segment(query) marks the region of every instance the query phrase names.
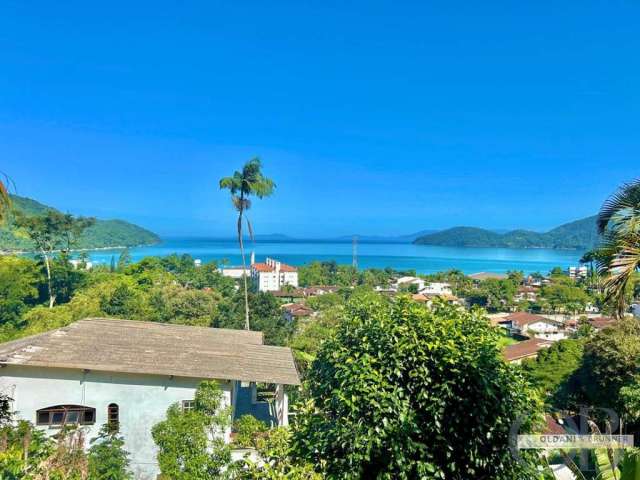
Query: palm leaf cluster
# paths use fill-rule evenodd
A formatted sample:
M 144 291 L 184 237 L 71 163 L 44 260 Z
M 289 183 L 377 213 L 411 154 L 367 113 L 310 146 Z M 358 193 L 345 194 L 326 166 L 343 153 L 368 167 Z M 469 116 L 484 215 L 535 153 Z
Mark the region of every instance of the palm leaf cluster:
M 598 250 L 596 257 L 599 273 L 604 276 L 603 286 L 606 300 L 614 305 L 618 317 L 624 316 L 626 309 L 626 292 L 628 287 L 632 282 L 640 265 L 640 179 L 624 184 L 620 189 L 605 201 L 599 213 L 597 223 L 598 230 L 602 237 L 602 242 Z

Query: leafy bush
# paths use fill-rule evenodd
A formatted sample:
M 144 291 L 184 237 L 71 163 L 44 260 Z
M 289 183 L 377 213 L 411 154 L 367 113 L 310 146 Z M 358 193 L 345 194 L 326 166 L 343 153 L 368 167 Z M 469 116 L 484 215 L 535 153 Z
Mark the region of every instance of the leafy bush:
M 253 415 L 243 415 L 234 422 L 233 429 L 235 433 L 234 444 L 239 447 L 248 448 L 255 448 L 259 435 L 267 431 L 268 427 L 266 423 L 257 419 Z
M 524 456 L 524 462 L 517 462 L 509 451 L 510 429 L 515 422 L 522 422 L 521 432 L 531 429 L 540 409 L 540 404 L 535 393 L 516 369 L 503 361 L 497 346 L 497 334 L 479 310 L 470 312 L 438 302 L 431 311 L 404 298 L 394 303 L 374 296 L 362 296 L 349 303 L 346 314 L 335 335 L 324 343 L 308 375 L 306 386 L 309 397 L 297 420 L 294 436 L 294 447 L 297 455 L 309 461 L 331 478 L 356 479 L 455 479 L 488 478 L 499 480 L 538 478 L 534 457 Z

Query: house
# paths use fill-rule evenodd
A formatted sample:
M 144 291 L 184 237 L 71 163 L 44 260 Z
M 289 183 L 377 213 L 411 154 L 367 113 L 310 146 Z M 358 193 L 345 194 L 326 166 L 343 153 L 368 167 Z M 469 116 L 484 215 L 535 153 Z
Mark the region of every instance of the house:
M 288 322 L 292 322 L 296 319 L 304 318 L 308 318 L 314 314 L 314 310 L 302 303 L 292 303 L 283 305 L 283 316 Z
M 525 312 L 516 312 L 506 316 L 499 322 L 500 326 L 508 329 L 510 334 L 530 337 L 531 336 L 538 338 L 550 340 L 559 340 L 567 338 L 563 323 L 558 321 L 554 320 L 538 315 Z
M 612 326 L 616 321 L 614 318 L 608 317 L 596 317 L 592 318 L 588 318 L 588 322 L 597 332 L 605 328 Z
M 445 282 L 430 282 L 425 285 L 425 287 L 417 292 L 422 294 L 431 295 L 452 295 L 453 293 L 452 289 L 450 284 Z
M 462 301 L 457 297 L 453 295 L 447 294 L 429 294 L 420 293 L 411 295 L 411 298 L 415 301 L 422 303 L 425 303 L 429 308 L 433 303 L 433 301 L 437 298 L 441 299 L 448 303 L 452 305 L 462 305 Z
M 524 285 L 519 287 L 516 294 L 513 298 L 517 301 L 526 301 L 535 302 L 537 299 L 538 289 L 528 285 Z
M 159 472 L 156 457 L 157 450 L 151 435 L 151 428 L 165 418 L 167 407 L 176 403 L 190 409 L 198 384 L 203 380 L 217 380 L 223 392 L 223 404 L 231 408 L 235 416 L 241 403 L 247 408 L 262 406 L 255 402 L 246 401 L 241 393 L 255 389 L 255 382 L 276 384 L 274 399 L 272 403 L 273 424 L 284 425 L 288 424 L 288 400 L 283 386 L 300 384 L 291 349 L 264 345 L 262 333 L 252 331 L 217 329 L 125 320 L 89 318 L 50 332 L 0 344 L 0 391 L 12 398 L 12 410 L 16 418 L 30 421 L 47 434 L 55 435 L 64 424 L 80 424 L 85 431 L 85 439 L 95 438 L 104 423 L 116 425 L 124 439 L 125 449 L 131 453 L 131 467 L 136 479 L 154 480 Z M 224 435 L 227 441 L 231 436 L 229 429 Z
M 310 297 L 323 295 L 329 293 L 334 293 L 338 292 L 340 288 L 338 286 L 326 285 L 320 285 L 314 286 L 307 287 L 303 289 L 303 293 L 305 297 Z
M 584 265 L 578 267 L 574 266 L 570 266 L 567 271 L 569 277 L 573 279 L 584 278 L 588 277 L 588 267 Z
M 534 338 L 506 346 L 503 351 L 503 355 L 506 361 L 510 363 L 515 363 L 519 364 L 523 359 L 530 358 L 536 358 L 539 351 L 544 348 L 547 348 L 553 344 L 553 342 L 546 340 Z
M 471 279 L 478 282 L 490 279 L 501 280 L 507 279 L 508 277 L 506 274 L 489 272 L 480 272 L 468 275 Z
M 298 288 L 298 273 L 296 268 L 268 257 L 264 263 L 258 263 L 252 262 L 250 269 L 252 282 L 257 289 L 262 292 L 282 290 L 284 286 L 289 285 L 295 288 Z
M 395 283 L 395 290 L 408 289 L 411 285 L 415 285 L 416 290 L 415 291 L 419 292 L 425 288 L 425 282 L 423 278 L 412 276 L 404 276 L 397 279 Z
M 225 266 L 219 269 L 219 270 L 222 275 L 228 277 L 235 279 L 241 279 L 245 274 L 248 278 L 250 275 L 250 268 L 246 267 L 238 266 Z

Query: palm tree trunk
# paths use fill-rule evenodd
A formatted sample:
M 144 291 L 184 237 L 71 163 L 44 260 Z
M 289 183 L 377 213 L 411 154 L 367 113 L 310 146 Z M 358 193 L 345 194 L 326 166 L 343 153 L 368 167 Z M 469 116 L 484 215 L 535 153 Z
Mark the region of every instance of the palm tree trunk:
M 246 272 L 246 260 L 243 241 L 242 231 L 243 209 L 241 208 L 239 212 L 237 229 L 238 231 L 238 237 L 241 255 L 243 271 L 244 294 L 245 306 L 245 329 L 250 330 L 249 315 L 248 290 L 248 284 Z M 243 198 L 241 194 L 241 202 Z
M 49 257 L 47 253 L 42 249 L 42 253 L 46 269 L 48 286 L 49 302 L 49 308 L 52 308 L 55 302 L 55 297 L 52 290 L 52 281 L 50 265 Z

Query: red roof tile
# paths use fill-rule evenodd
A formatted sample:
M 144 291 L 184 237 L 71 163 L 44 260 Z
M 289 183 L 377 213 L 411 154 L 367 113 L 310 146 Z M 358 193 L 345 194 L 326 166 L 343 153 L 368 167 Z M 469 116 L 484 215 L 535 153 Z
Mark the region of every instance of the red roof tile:
M 504 348 L 503 355 L 507 361 L 512 361 L 533 356 L 537 354 L 537 352 L 543 348 L 548 348 L 553 342 L 545 340 L 533 338 L 533 339 L 526 340 L 515 344 L 509 345 Z

